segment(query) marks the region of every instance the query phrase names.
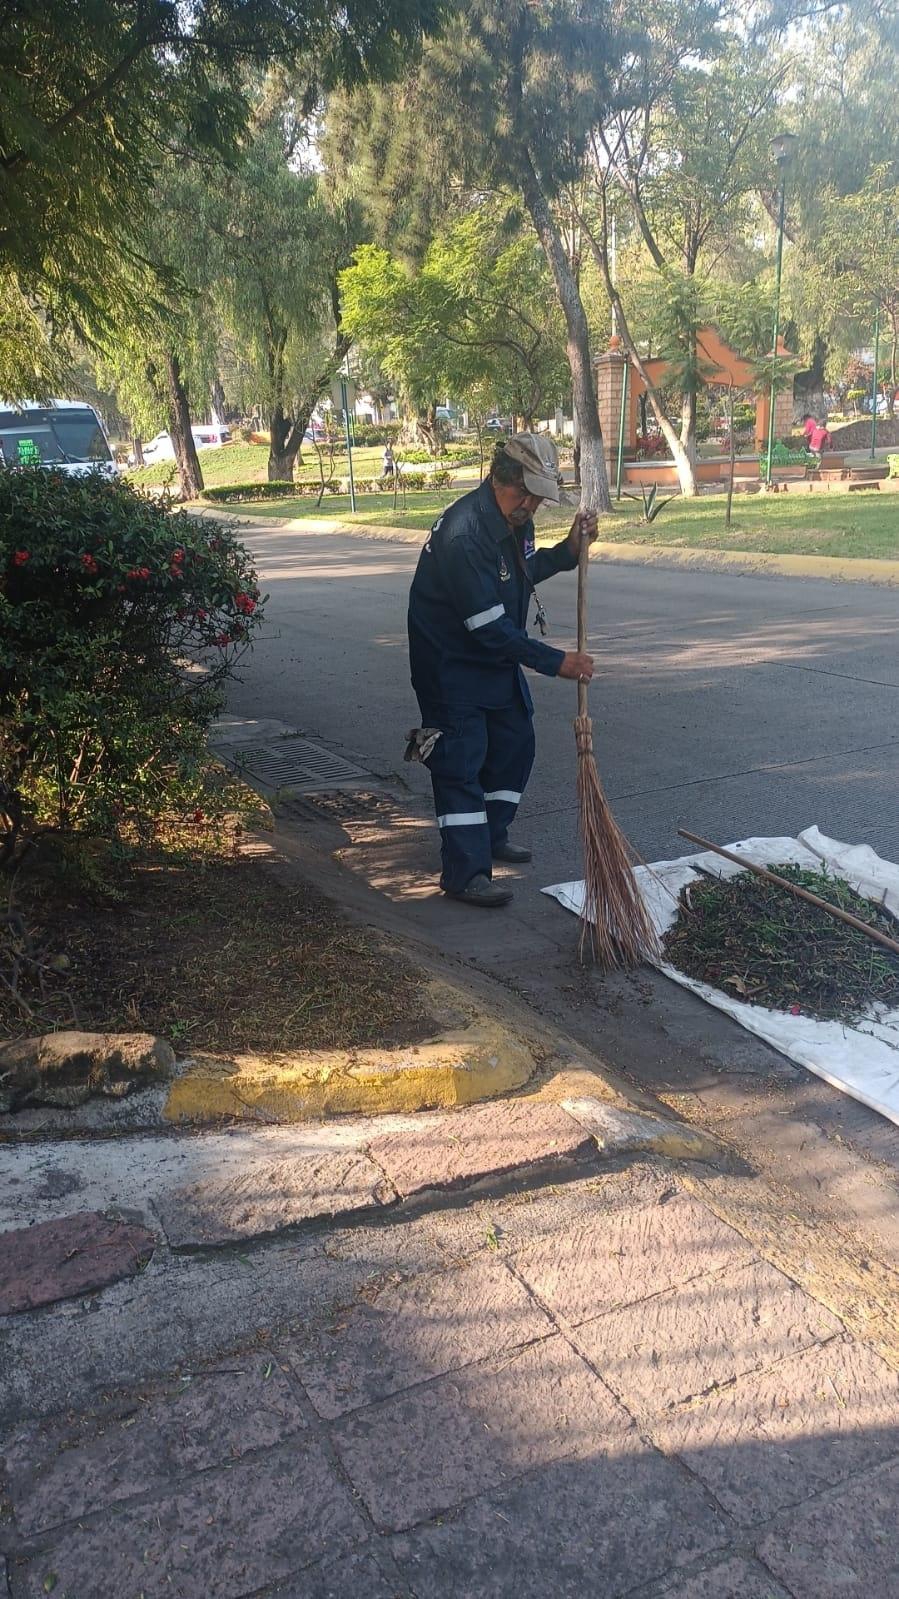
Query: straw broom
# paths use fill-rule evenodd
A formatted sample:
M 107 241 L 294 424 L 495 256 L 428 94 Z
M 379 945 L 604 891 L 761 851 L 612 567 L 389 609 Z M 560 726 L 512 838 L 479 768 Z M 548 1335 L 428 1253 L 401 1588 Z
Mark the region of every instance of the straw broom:
M 580 831 L 583 845 L 585 893 L 579 947 L 582 958 L 588 941 L 594 958 L 606 968 L 635 966 L 658 951 L 658 940 L 632 871 L 632 851 L 616 822 L 604 793 L 593 753 L 592 721 L 588 713 L 588 686 L 585 680 L 578 680 L 578 713 L 574 723 L 578 761 L 577 788 Z M 580 652 L 587 650 L 587 586 L 589 545 L 583 538 L 578 562 L 577 647 Z

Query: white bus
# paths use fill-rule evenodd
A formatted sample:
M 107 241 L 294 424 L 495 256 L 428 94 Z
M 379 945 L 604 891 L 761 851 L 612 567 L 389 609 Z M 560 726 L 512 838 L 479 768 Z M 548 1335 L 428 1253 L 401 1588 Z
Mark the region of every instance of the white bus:
M 103 425 L 95 409 L 86 402 L 54 399 L 45 404 L 28 400 L 15 404 L 0 401 L 0 465 L 7 468 L 44 466 L 71 475 L 83 475 L 92 471 L 108 477 L 115 477 L 117 470 Z

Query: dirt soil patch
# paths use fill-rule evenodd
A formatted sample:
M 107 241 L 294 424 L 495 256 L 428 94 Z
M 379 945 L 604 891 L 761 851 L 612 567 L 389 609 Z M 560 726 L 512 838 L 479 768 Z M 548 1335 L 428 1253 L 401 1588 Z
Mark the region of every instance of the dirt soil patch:
M 86 887 L 83 875 L 49 862 L 19 873 L 14 900 L 31 952 L 38 951 L 43 966 L 43 992 L 27 969 L 14 974 L 20 1002 L 10 992 L 10 944 L 0 948 L 4 979 L 0 986 L 0 1038 L 74 1026 L 99 1031 L 144 1030 L 167 1037 L 180 1053 L 221 1054 L 403 1045 L 429 1037 L 435 1026 L 425 1010 L 420 976 L 375 935 L 347 923 L 333 905 L 307 884 L 285 885 L 266 864 L 232 841 L 203 838 L 188 824 L 163 842 L 132 854 L 104 851 L 98 886 Z
M 899 1008 L 899 956 L 820 909 L 747 872 L 731 879 L 693 881 L 681 891 L 677 921 L 663 940 L 666 958 L 682 972 L 754 1005 L 854 1024 L 873 1004 Z M 890 914 L 854 892 L 838 878 L 786 864 L 770 869 L 895 938 L 898 926 Z

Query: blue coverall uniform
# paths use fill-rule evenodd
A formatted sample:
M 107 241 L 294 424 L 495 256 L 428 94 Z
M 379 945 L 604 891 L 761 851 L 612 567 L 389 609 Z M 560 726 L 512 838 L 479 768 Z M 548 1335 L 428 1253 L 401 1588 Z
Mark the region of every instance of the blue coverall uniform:
M 440 729 L 442 734 L 428 760 L 441 839 L 442 889 L 461 893 L 476 874 L 491 876 L 493 850 L 503 844 L 530 774 L 534 756 L 533 705 L 522 666 L 556 677 L 565 652 L 529 637 L 525 628 L 531 591 L 515 553 L 516 541 L 532 584 L 578 565 L 566 541 L 537 551 L 532 520 L 513 532 L 500 511 L 488 480 L 439 516 L 422 551 L 411 589 L 408 618 L 412 683 L 418 699 L 423 726 Z

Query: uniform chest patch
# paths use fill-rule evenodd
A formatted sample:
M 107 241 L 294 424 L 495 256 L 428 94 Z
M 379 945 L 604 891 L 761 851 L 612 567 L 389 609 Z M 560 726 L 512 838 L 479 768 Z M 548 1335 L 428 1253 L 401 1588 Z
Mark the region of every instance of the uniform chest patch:
M 511 575 L 504 556 L 501 554 L 499 562 L 499 574 L 500 580 L 504 582 L 509 581 Z
M 524 543 L 523 553 L 526 560 L 535 554 L 536 548 L 535 540 L 527 539 Z

